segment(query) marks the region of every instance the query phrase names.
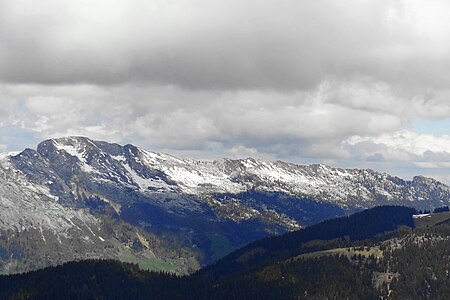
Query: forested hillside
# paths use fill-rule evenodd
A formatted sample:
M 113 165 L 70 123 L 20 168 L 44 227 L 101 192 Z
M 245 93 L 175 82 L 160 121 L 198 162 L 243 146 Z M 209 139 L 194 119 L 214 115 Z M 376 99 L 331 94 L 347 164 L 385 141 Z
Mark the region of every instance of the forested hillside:
M 50 298 L 159 299 L 393 299 L 447 299 L 450 283 L 450 223 L 443 220 L 432 226 L 415 227 L 412 209 L 392 206 L 375 208 L 351 216 L 328 221 L 297 232 L 255 242 L 229 255 L 217 263 L 205 268 L 193 275 L 181 277 L 171 274 L 142 271 L 136 265 L 111 261 L 94 260 L 68 263 L 64 265 L 19 275 L 5 276 L 0 277 L 0 298 L 31 299 Z M 439 221 L 447 211 L 426 215 Z M 238 269 L 225 268 L 225 262 Z

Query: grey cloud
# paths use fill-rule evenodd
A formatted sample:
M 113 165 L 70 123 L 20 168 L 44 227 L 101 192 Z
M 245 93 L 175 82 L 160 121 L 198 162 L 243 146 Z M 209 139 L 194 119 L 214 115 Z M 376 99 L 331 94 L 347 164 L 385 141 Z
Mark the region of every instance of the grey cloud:
M 450 163 L 450 152 L 435 152 L 427 150 L 423 155 L 423 160 L 425 161 L 440 162 L 444 162 L 448 164 Z
M 448 58 L 437 51 L 430 51 L 426 46 L 435 46 L 444 51 L 449 43 L 436 44 L 439 36 L 430 36 L 411 27 L 413 22 L 408 16 L 416 12 L 403 1 L 374 0 L 339 2 L 329 0 L 299 1 L 288 0 L 276 1 L 174 1 L 98 1 L 94 3 L 82 1 L 45 1 L 38 4 L 23 0 L 2 1 L 0 12 L 0 81 L 16 83 L 65 84 L 80 83 L 112 85 L 130 82 L 161 85 L 173 85 L 196 89 L 258 89 L 295 90 L 312 88 L 331 76 L 348 79 L 363 76 L 377 80 L 407 85 L 448 86 Z
M 334 100 L 340 92 L 323 91 L 322 87 L 310 92 L 286 93 L 251 91 L 230 92 L 190 91 L 172 87 L 141 87 L 132 85 L 109 88 L 90 86 L 53 87 L 49 86 L 17 86 L 11 96 L 24 100 L 18 102 L 25 111 L 20 117 L 26 128 L 30 128 L 44 136 L 59 136 L 71 134 L 81 134 L 111 140 L 121 141 L 127 136 L 140 137 L 148 147 L 187 149 L 201 149 L 214 142 L 233 147 L 241 145 L 248 148 L 255 148 L 262 152 L 275 152 L 274 145 L 284 145 L 288 148 L 285 152 L 297 152 L 301 149 L 307 155 L 323 155 L 327 152 L 342 155 L 346 155 L 340 150 L 330 146 L 355 135 L 379 134 L 388 131 L 400 130 L 406 121 L 403 117 L 381 111 L 374 111 Z M 346 93 L 345 99 L 352 97 L 364 98 L 359 94 Z M 343 87 L 336 91 L 347 90 Z M 319 151 L 319 147 L 323 147 L 324 151 Z
M 384 158 L 382 154 L 380 153 L 376 153 L 368 157 L 367 158 L 368 161 L 380 162 L 384 160 Z

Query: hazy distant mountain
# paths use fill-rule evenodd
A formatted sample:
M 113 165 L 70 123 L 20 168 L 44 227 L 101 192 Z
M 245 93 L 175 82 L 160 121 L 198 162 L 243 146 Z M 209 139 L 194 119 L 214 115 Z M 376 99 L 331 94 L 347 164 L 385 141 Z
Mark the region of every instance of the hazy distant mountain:
M 247 243 L 266 236 L 290 231 L 365 208 L 386 204 L 398 204 L 427 209 L 449 204 L 450 188 L 435 180 L 419 176 L 410 181 L 370 170 L 332 168 L 324 165 L 297 165 L 279 161 L 267 162 L 250 158 L 237 160 L 226 159 L 210 162 L 180 159 L 170 155 L 146 151 L 131 145 L 122 146 L 81 137 L 70 137 L 43 141 L 35 150 L 27 149 L 17 154 L 3 154 L 0 158 L 0 265 L 4 272 L 15 272 L 76 259 L 102 257 L 139 262 L 145 268 L 171 270 L 180 273 L 188 273 L 205 263 L 211 262 Z

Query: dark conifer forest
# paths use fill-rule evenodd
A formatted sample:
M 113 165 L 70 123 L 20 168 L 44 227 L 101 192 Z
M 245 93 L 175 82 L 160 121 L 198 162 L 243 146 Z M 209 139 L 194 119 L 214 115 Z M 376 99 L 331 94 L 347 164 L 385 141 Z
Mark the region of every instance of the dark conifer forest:
M 450 223 L 441 221 L 432 226 L 415 226 L 414 209 L 392 206 L 385 206 L 364 211 L 351 216 L 325 221 L 315 226 L 280 236 L 261 240 L 250 244 L 190 276 L 179 276 L 171 274 L 142 271 L 137 265 L 109 260 L 90 260 L 70 263 L 27 273 L 0 277 L 0 298 L 5 299 L 447 299 L 450 285 Z M 441 219 L 446 210 L 438 211 L 435 219 Z

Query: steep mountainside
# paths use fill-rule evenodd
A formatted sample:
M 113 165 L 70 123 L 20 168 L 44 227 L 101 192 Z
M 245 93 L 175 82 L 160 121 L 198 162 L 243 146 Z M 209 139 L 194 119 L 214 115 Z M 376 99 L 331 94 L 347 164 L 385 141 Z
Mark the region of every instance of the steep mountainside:
M 149 268 L 171 270 L 181 273 L 190 272 L 202 264 L 214 261 L 242 245 L 266 236 L 283 233 L 366 208 L 386 204 L 400 204 L 427 209 L 449 204 L 450 187 L 431 179 L 418 176 L 409 181 L 370 170 L 347 170 L 318 165 L 303 166 L 281 162 L 267 162 L 249 158 L 238 160 L 226 159 L 210 162 L 181 159 L 165 154 L 150 152 L 131 145 L 122 146 L 81 137 L 69 137 L 42 141 L 35 150 L 28 149 L 16 154 L 3 154 L 0 158 L 0 266 L 4 272 L 17 272 L 80 258 L 101 257 L 140 262 Z

